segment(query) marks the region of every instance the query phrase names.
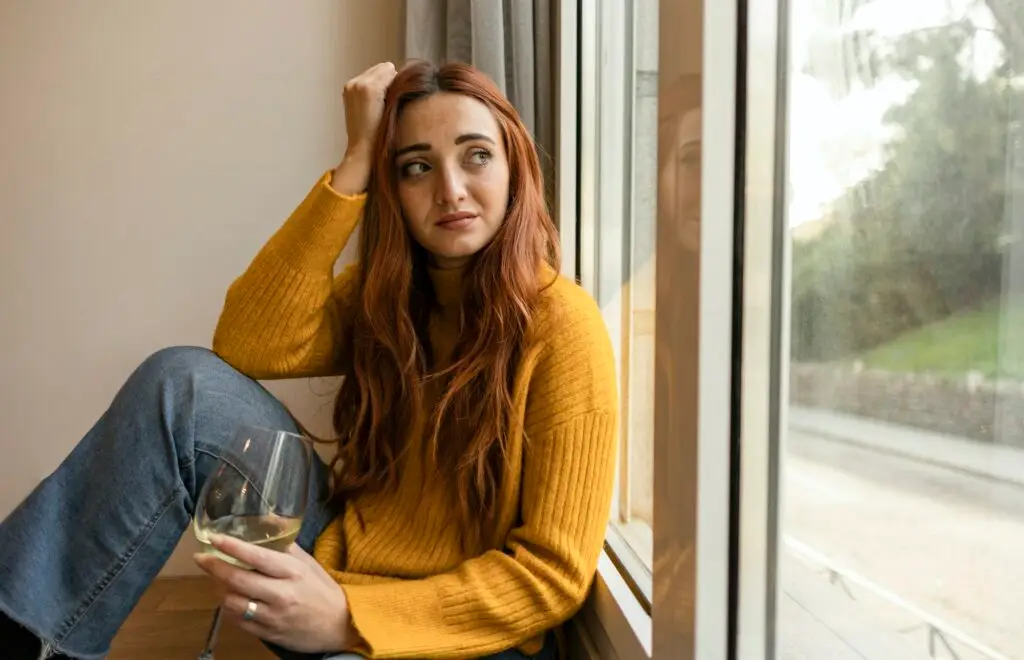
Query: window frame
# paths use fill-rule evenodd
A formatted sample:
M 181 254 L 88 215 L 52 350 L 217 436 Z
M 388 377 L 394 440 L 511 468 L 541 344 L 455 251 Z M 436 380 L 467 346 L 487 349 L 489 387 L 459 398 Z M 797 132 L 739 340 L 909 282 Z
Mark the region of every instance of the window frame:
M 599 186 L 597 148 L 599 131 L 597 109 L 600 90 L 599 65 L 599 42 L 601 27 L 601 5 L 607 0 L 557 0 L 559 77 L 559 101 L 557 105 L 559 133 L 558 184 L 557 189 L 564 274 L 575 279 L 592 294 L 598 293 L 597 265 L 598 245 L 598 200 L 583 191 L 596 191 Z M 651 657 L 652 623 L 649 604 L 650 588 L 648 583 L 645 600 L 643 588 L 622 569 L 620 555 L 630 561 L 630 568 L 636 570 L 636 559 L 615 551 L 616 533 L 610 529 L 588 601 L 573 623 L 574 648 L 581 656 L 627 660 L 643 660 Z M 619 203 L 619 208 L 631 201 L 628 195 Z M 616 486 L 615 505 L 619 505 L 620 492 Z
M 617 288 L 629 266 L 629 257 L 621 254 L 609 272 L 601 273 L 599 265 L 613 249 L 622 249 L 623 235 L 608 236 L 606 226 L 624 230 L 633 208 L 632 172 L 628 166 L 615 173 L 616 185 L 604 185 L 610 174 L 600 166 L 617 157 L 621 163 L 633 163 L 633 87 L 619 105 L 611 94 L 632 78 L 632 44 L 628 39 L 608 40 L 623 33 L 607 29 L 628 16 L 632 27 L 633 4 L 606 0 L 582 0 L 561 5 L 577 11 L 578 24 L 562 19 L 561 61 L 578 61 L 577 69 L 562 68 L 561 90 L 573 78 L 579 94 L 574 117 L 561 106 L 563 119 L 571 118 L 580 138 L 577 144 L 577 222 L 573 236 L 563 235 L 565 253 L 579 257 L 574 275 L 602 304 L 602 289 Z M 730 566 L 731 525 L 722 525 L 735 507 L 730 495 L 733 406 L 730 375 L 733 367 L 733 262 L 742 264 L 740 259 L 705 259 L 700 264 L 699 313 L 702 342 L 698 346 L 675 347 L 699 358 L 692 361 L 693 377 L 700 383 L 697 406 L 700 422 L 694 424 L 687 442 L 689 459 L 701 475 L 691 495 L 680 505 L 678 515 L 689 521 L 698 559 L 692 570 L 694 609 L 692 653 L 700 658 L 726 658 L 732 613 L 730 579 L 735 570 Z M 739 1 L 684 0 L 701 4 L 702 20 L 696 31 L 717 36 L 706 40 L 701 54 L 702 92 L 705 117 L 702 127 L 702 187 L 701 217 L 736 217 L 736 123 Z M 647 590 L 638 586 L 635 572 L 621 570 L 630 563 L 625 553 L 617 552 L 613 532 L 602 555 L 593 594 L 581 618 L 603 657 L 650 657 L 655 635 L 672 647 L 672 624 L 651 616 L 648 601 L 659 580 L 657 567 Z M 725 222 L 701 231 L 701 254 L 733 254 L 733 224 Z M 622 300 L 602 305 L 612 338 L 621 340 Z M 657 291 L 658 307 L 678 292 Z M 670 441 L 655 432 L 655 453 Z M 664 36 L 675 28 L 659 21 L 659 33 Z M 664 46 L 659 53 L 659 63 L 674 54 Z M 623 504 L 622 495 L 616 491 L 616 507 Z M 673 504 L 661 509 L 673 517 Z M 662 0 L 663 7 L 676 0 Z M 628 457 L 628 443 L 622 453 Z
M 735 251 L 737 235 L 742 236 L 742 210 L 739 166 L 737 108 L 743 98 L 736 73 L 741 63 L 740 7 L 744 0 L 662 0 L 659 17 L 659 100 L 665 97 L 672 82 L 662 75 L 673 61 L 687 58 L 681 46 L 689 39 L 700 39 L 701 50 L 685 67 L 700 74 L 701 192 L 699 246 L 694 255 L 673 248 L 662 238 L 675 232 L 678 219 L 665 212 L 658 212 L 657 262 L 676 268 L 681 257 L 697 262 L 697 280 L 682 291 L 669 290 L 659 277 L 656 299 L 656 330 L 674 331 L 660 338 L 656 362 L 673 365 L 673 375 L 694 386 L 695 400 L 674 400 L 672 408 L 681 408 L 689 421 L 677 428 L 666 423 L 669 410 L 655 410 L 655 464 L 673 477 L 655 491 L 655 526 L 670 525 L 680 536 L 674 540 L 659 532 L 655 537 L 655 556 L 664 562 L 685 547 L 695 554 L 685 578 L 693 588 L 685 596 L 693 605 L 693 621 L 676 622 L 669 612 L 654 611 L 654 656 L 667 659 L 683 649 L 684 657 L 717 660 L 733 657 L 730 637 L 734 605 L 730 586 L 734 578 L 732 530 L 735 516 L 731 490 L 736 471 L 733 456 L 736 411 L 733 405 L 733 381 L 737 358 L 735 277 L 744 255 Z M 674 308 L 678 314 L 697 315 L 698 333 L 693 337 L 681 336 L 659 318 Z M 673 2 L 695 11 L 692 24 L 668 19 Z M 655 600 L 669 581 L 655 570 Z M 671 156 L 658 150 L 659 169 Z M 679 482 L 689 476 L 696 485 L 688 490 Z M 655 391 L 668 384 L 658 378 Z M 664 599 L 677 596 L 669 590 Z
M 614 530 L 610 530 L 590 599 L 577 621 L 580 633 L 601 658 L 650 658 L 672 650 L 703 659 L 774 657 L 778 538 L 779 432 L 784 400 L 786 281 L 784 190 L 779 172 L 785 172 L 785 150 L 777 148 L 785 127 L 784 87 L 786 55 L 779 50 L 786 0 L 660 0 L 659 20 L 669 5 L 687 3 L 699 7 L 700 24 L 672 25 L 660 19 L 659 72 L 675 54 L 666 34 L 678 41 L 681 27 L 703 39 L 700 56 L 702 123 L 701 217 L 733 220 L 701 224 L 699 252 L 719 257 L 701 259 L 691 310 L 698 315 L 701 341 L 687 346 L 659 347 L 658 360 L 688 360 L 688 376 L 698 383 L 696 401 L 685 402 L 697 415 L 682 437 L 669 438 L 656 410 L 654 458 L 689 462 L 694 468 L 667 466 L 667 474 L 700 474 L 681 502 L 659 502 L 655 491 L 655 527 L 661 514 L 669 516 L 697 550 L 690 577 L 695 612 L 686 635 L 649 607 L 662 579 L 657 564 L 646 586 Z M 564 270 L 599 300 L 617 348 L 629 333 L 621 327 L 623 300 L 609 300 L 630 270 L 629 254 L 620 254 L 622 272 L 600 272 L 601 259 L 622 248 L 633 210 L 633 101 L 632 0 L 559 0 L 559 208 L 576 212 L 575 222 L 562 222 L 563 252 L 573 260 Z M 656 310 L 677 302 L 680 292 L 664 291 L 658 283 Z M 670 440 L 685 445 L 685 453 L 665 454 Z M 628 165 L 613 173 L 600 165 L 616 159 Z M 617 489 L 615 506 L 628 506 L 628 494 Z M 628 469 L 628 434 L 620 449 Z M 745 113 L 744 106 L 759 107 L 758 113 Z M 620 374 L 625 363 L 616 348 Z M 658 223 L 673 222 L 659 212 Z M 659 98 L 665 83 L 659 76 Z
M 629 328 L 623 313 L 629 306 L 628 288 L 621 285 L 630 272 L 629 236 L 633 210 L 633 180 L 632 171 L 634 132 L 632 116 L 633 95 L 622 95 L 622 88 L 632 90 L 633 36 L 634 0 L 583 0 L 580 14 L 580 76 L 581 107 L 579 132 L 581 139 L 579 154 L 581 172 L 585 173 L 580 182 L 580 282 L 598 301 L 615 350 L 616 378 L 622 402 L 627 395 L 630 353 Z M 608 528 L 605 550 L 648 615 L 652 596 L 652 575 L 614 524 Z M 619 450 L 612 513 L 613 520 L 629 507 L 629 469 L 630 465 L 629 416 L 623 413 L 619 420 Z M 602 263 L 616 264 L 619 268 L 599 268 Z M 622 167 L 607 167 L 610 162 Z
M 774 660 L 778 655 L 777 617 L 781 591 L 779 580 L 783 440 L 788 407 L 790 250 L 787 222 L 788 122 L 789 0 L 746 0 L 740 24 L 744 26 L 745 61 L 741 72 L 744 94 L 743 141 L 742 220 L 742 241 L 736 245 L 743 252 L 739 327 L 741 347 L 740 380 L 736 387 L 739 427 L 737 457 L 739 475 L 734 492 L 738 507 L 737 568 L 735 606 L 735 658 Z

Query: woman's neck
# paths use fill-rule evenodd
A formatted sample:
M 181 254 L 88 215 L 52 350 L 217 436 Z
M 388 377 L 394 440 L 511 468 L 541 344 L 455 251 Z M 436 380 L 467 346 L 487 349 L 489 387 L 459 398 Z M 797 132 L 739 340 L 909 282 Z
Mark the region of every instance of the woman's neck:
M 447 268 L 433 264 L 427 268 L 431 278 L 436 299 L 442 310 L 457 310 L 462 297 L 462 292 L 463 273 L 465 268 L 464 264 Z
M 468 263 L 472 256 L 449 257 L 428 253 L 428 262 L 430 267 L 436 269 L 442 270 L 463 269 Z

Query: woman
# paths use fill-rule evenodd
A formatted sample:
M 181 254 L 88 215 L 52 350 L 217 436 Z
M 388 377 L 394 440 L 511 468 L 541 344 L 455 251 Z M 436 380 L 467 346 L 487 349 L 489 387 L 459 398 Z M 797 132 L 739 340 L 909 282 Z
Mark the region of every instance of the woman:
M 340 165 L 322 178 L 229 290 L 211 352 L 184 348 L 163 350 L 142 363 L 71 456 L 0 526 L 0 609 L 9 658 L 31 658 L 57 652 L 79 658 L 99 658 L 190 522 L 196 496 L 233 429 L 243 423 L 294 431 L 289 412 L 252 379 L 344 375 L 336 403 L 337 457 L 328 470 L 318 464 L 313 480 L 316 504 L 307 512 L 296 547 L 281 554 L 227 538 L 216 541 L 220 550 L 257 568 L 249 573 L 205 554 L 195 560 L 225 587 L 224 612 L 286 658 L 320 658 L 338 651 L 380 658 L 555 657 L 557 628 L 584 602 L 602 544 L 614 479 L 617 406 L 611 346 L 597 306 L 578 286 L 558 276 L 557 235 L 545 208 L 537 153 L 514 109 L 486 77 L 464 65 L 409 65 L 398 74 L 390 63 L 375 66 L 349 82 L 344 92 L 349 147 Z M 333 279 L 333 265 L 361 219 L 358 263 Z

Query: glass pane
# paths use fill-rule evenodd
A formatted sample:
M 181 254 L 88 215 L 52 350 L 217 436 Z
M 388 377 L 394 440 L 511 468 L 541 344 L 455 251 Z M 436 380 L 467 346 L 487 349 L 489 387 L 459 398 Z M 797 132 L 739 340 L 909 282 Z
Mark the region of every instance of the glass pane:
M 631 86 L 630 110 L 632 135 L 627 156 L 631 158 L 629 212 L 624 229 L 624 250 L 626 282 L 623 287 L 622 324 L 622 423 L 623 459 L 628 471 L 622 478 L 617 521 L 623 536 L 649 573 L 652 564 L 654 384 L 655 234 L 656 230 L 658 93 L 658 39 L 647 37 L 658 33 L 658 0 L 636 0 L 632 5 L 632 57 L 628 63 Z
M 869 658 L 1024 658 L 1024 620 L 1019 600 L 1024 584 L 1024 246 L 1017 192 L 1024 189 L 1021 96 L 1024 47 L 1024 4 L 1011 0 L 790 0 L 789 223 L 792 253 L 790 399 L 785 449 L 781 563 L 783 592 L 779 628 L 783 657 L 847 657 L 820 654 L 827 640 L 806 633 L 812 619 L 830 628 L 830 639 Z
M 584 31 L 592 25 L 597 37 L 592 57 L 600 63 L 595 72 L 595 90 L 589 90 L 584 71 L 583 94 L 594 93 L 596 109 L 595 130 L 589 134 L 584 115 L 582 167 L 588 166 L 588 134 L 597 160 L 596 185 L 588 187 L 585 176 L 581 191 L 581 210 L 584 226 L 590 218 L 588 203 L 591 199 L 597 220 L 592 242 L 585 228 L 581 231 L 581 259 L 584 285 L 592 288 L 603 312 L 616 352 L 620 395 L 620 451 L 619 476 L 608 541 L 612 553 L 633 584 L 649 597 L 653 547 L 654 323 L 658 121 L 658 0 L 606 0 L 583 7 Z M 593 274 L 587 275 L 588 253 L 593 254 Z

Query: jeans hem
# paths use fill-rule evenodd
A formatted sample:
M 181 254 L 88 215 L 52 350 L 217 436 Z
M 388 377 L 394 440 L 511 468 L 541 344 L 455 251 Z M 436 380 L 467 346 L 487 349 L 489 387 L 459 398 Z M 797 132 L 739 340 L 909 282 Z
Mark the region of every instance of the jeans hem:
M 44 649 L 48 650 L 50 655 L 58 653 L 79 660 L 104 660 L 109 653 L 109 649 L 99 654 L 81 654 L 70 650 L 53 642 L 53 638 L 44 634 L 37 628 L 19 617 L 5 601 L 4 597 L 0 594 L 0 613 L 5 616 L 40 640 L 42 646 L 40 660 L 49 656 L 43 653 Z
M 87 617 L 89 613 L 114 581 L 120 576 L 139 550 L 147 541 L 161 520 L 174 503 L 176 498 L 180 495 L 180 489 L 175 487 L 146 526 L 138 539 L 113 565 L 107 572 L 96 587 L 76 613 L 62 626 L 63 630 L 59 638 L 64 640 L 71 636 L 83 619 Z M 108 651 L 99 656 L 81 656 L 65 653 L 84 660 L 92 660 L 93 657 L 104 658 Z

